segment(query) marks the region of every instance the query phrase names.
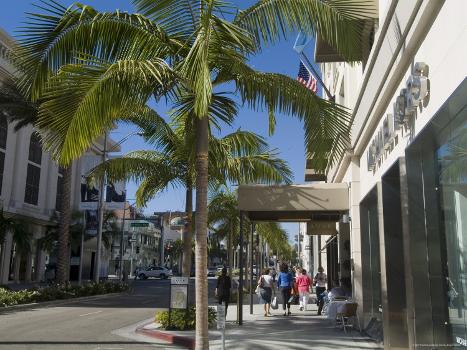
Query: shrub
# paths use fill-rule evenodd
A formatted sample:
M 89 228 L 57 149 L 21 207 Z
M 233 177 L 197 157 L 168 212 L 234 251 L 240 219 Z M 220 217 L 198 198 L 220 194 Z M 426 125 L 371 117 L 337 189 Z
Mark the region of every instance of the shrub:
M 179 330 L 191 330 L 195 329 L 196 321 L 196 307 L 192 305 L 188 310 L 182 309 L 172 309 L 171 314 L 170 325 L 170 329 Z M 156 313 L 155 322 L 160 323 L 163 329 L 169 329 L 169 311 L 160 311 Z M 217 312 L 214 308 L 208 307 L 208 322 L 209 326 L 213 326 L 215 324 L 217 316 Z
M 0 287 L 0 306 L 6 307 L 14 305 L 48 301 L 60 299 L 64 299 L 119 292 L 128 291 L 129 285 L 124 283 L 103 282 L 98 284 L 92 283 L 84 284 L 80 286 L 68 284 L 63 285 L 57 284 L 42 288 L 35 288 L 17 291 L 12 291 L 2 287 Z

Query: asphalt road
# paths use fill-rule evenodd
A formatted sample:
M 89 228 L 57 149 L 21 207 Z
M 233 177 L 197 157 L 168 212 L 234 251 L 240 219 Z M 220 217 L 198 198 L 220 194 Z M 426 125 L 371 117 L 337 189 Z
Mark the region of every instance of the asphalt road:
M 49 349 L 85 350 L 83 349 L 115 350 L 130 349 L 135 350 L 146 349 L 168 349 L 168 345 L 149 344 L 141 340 L 128 338 L 114 334 L 120 330 L 150 318 L 154 317 L 156 311 L 162 308 L 167 308 L 169 300 L 169 280 L 150 279 L 134 282 L 132 294 L 128 294 L 84 301 L 76 301 L 52 307 L 32 309 L 0 314 L 0 350 Z M 215 280 L 209 279 L 210 295 L 213 295 Z M 191 287 L 192 293 L 195 288 Z

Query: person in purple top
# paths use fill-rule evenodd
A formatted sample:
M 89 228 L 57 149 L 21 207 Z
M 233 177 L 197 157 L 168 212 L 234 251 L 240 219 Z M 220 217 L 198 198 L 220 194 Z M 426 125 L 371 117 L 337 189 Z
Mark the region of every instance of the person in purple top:
M 280 272 L 277 279 L 277 286 L 281 293 L 282 297 L 282 304 L 284 312 L 284 316 L 291 315 L 290 308 L 290 304 L 289 300 L 291 296 L 291 292 L 293 285 L 293 278 L 292 274 L 288 270 L 288 265 L 285 263 L 281 263 L 280 268 Z M 285 311 L 287 306 L 287 312 Z

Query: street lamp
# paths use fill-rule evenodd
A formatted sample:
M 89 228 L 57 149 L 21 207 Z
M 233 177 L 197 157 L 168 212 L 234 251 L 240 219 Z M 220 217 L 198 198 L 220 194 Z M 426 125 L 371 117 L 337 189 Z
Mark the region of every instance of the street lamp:
M 125 201 L 123 213 L 122 225 L 120 243 L 120 264 L 119 279 L 122 280 L 124 276 L 123 275 L 123 258 L 124 254 L 123 250 L 124 234 L 125 229 L 126 211 L 126 205 L 128 201 L 128 205 L 130 209 L 132 205 L 131 203 L 130 205 L 130 200 L 135 202 L 137 200 L 133 199 L 129 199 Z M 132 267 L 130 267 L 130 276 L 132 275 L 133 271 Z M 130 255 L 131 262 L 133 257 L 131 256 Z M 131 215 L 131 210 L 130 213 Z M 126 275 L 125 278 L 127 277 Z
M 101 258 L 102 240 L 103 221 L 104 215 L 105 196 L 106 176 L 106 172 L 104 172 L 104 176 L 101 182 L 100 186 L 98 212 L 99 210 L 97 241 L 96 265 L 96 269 L 94 279 L 96 283 L 99 283 L 100 277 Z M 111 148 L 107 151 L 107 132 L 105 132 L 102 153 L 102 163 L 106 162 L 107 153 L 117 149 L 122 143 L 126 141 L 132 136 L 138 135 L 141 136 L 144 134 L 140 132 L 133 132 L 129 134 L 124 137 L 119 141 Z

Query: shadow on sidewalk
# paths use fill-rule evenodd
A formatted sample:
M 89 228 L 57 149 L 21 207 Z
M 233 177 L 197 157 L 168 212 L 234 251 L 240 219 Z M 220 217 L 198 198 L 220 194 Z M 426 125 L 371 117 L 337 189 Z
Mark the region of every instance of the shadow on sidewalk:
M 299 311 L 298 306 L 292 306 L 292 316 L 283 316 L 281 308 L 272 311 L 273 317 L 264 317 L 263 305 L 254 305 L 254 314 L 250 315 L 249 305 L 243 308 L 244 322 L 241 327 L 236 323 L 237 311 L 235 305 L 231 305 L 227 316 L 226 333 L 226 348 L 238 350 L 245 349 L 256 349 L 261 350 L 284 349 L 289 350 L 294 349 L 380 349 L 380 345 L 361 335 L 358 331 L 348 330 L 347 334 L 341 329 L 335 327 L 334 323 L 323 316 L 317 316 L 317 307 L 309 304 L 310 311 Z M 220 331 L 212 330 L 211 335 L 211 349 L 221 349 L 221 335 Z

